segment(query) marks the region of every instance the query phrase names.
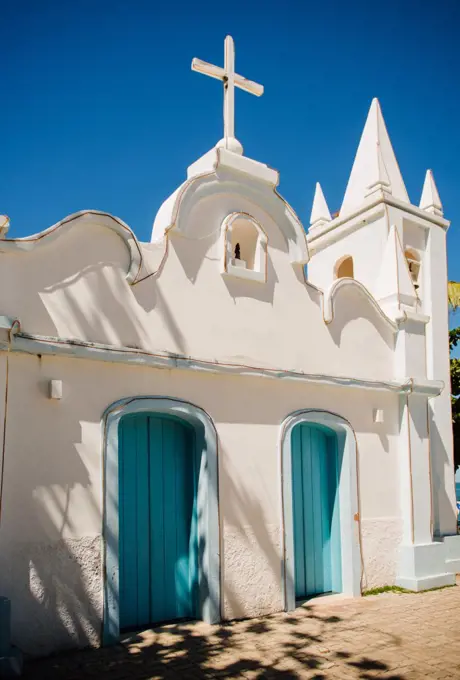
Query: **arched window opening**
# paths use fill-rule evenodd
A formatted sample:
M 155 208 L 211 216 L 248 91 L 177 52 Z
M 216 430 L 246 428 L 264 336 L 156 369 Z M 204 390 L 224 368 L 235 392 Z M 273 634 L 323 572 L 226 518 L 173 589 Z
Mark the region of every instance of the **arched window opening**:
M 254 223 L 247 219 L 237 219 L 233 222 L 231 230 L 232 264 L 239 267 L 254 270 L 259 237 L 259 233 Z
M 335 279 L 344 278 L 354 278 L 354 271 L 353 258 L 350 256 L 346 256 L 337 262 L 335 268 Z
M 420 274 L 420 259 L 417 253 L 411 249 L 406 249 L 404 254 L 405 254 L 406 259 L 413 284 L 415 289 L 418 290 L 420 286 L 419 282 Z
M 242 213 L 234 213 L 227 217 L 223 224 L 224 248 L 224 272 L 242 278 L 265 281 L 266 277 L 267 237 L 259 223 L 249 215 Z

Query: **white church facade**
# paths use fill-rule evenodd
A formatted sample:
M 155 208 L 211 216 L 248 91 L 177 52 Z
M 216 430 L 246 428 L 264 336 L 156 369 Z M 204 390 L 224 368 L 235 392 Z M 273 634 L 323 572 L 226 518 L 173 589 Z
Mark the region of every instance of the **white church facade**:
M 222 141 L 188 168 L 186 179 L 157 211 L 150 243 L 141 243 L 127 224 L 105 212 L 85 211 L 71 215 L 44 232 L 26 238 L 8 239 L 6 221 L 0 231 L 0 432 L 1 457 L 0 593 L 12 602 L 12 641 L 27 653 L 44 654 L 68 647 L 114 643 L 126 631 L 184 618 L 214 622 L 293 609 L 310 596 L 328 592 L 358 597 L 364 590 L 393 583 L 415 591 L 453 584 L 460 569 L 460 538 L 457 534 L 451 421 L 447 306 L 446 221 L 431 170 L 427 173 L 419 207 L 410 203 L 377 99 L 372 102 L 339 215 L 332 218 L 318 184 L 308 230 L 277 191 L 278 172 L 245 156 L 233 130 L 233 94 L 235 85 L 260 96 L 264 88 L 234 74 L 233 42 L 227 37 L 224 70 L 194 59 L 194 69 L 225 81 L 225 133 Z

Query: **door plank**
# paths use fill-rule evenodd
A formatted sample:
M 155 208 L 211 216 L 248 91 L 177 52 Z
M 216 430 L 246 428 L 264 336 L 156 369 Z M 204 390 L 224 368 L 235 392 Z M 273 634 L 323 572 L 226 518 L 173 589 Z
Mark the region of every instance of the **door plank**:
M 163 423 L 163 441 L 164 463 L 163 467 L 164 479 L 164 552 L 165 574 L 165 612 L 167 620 L 177 618 L 176 582 L 175 569 L 177 549 L 176 544 L 177 525 L 176 500 L 176 461 L 175 438 L 175 422 L 165 419 Z
M 126 629 L 179 618 L 195 617 L 198 591 L 198 537 L 197 494 L 199 469 L 195 454 L 193 430 L 176 419 L 151 414 L 136 414 L 124 417 L 120 423 L 119 440 L 120 593 L 120 627 Z
M 150 623 L 150 555 L 149 498 L 150 494 L 149 479 L 148 425 L 148 415 L 142 415 L 136 421 L 135 439 L 137 452 L 137 492 L 136 496 L 137 510 L 137 600 L 138 604 L 137 621 L 138 627 Z
M 301 442 L 302 430 L 297 426 L 292 432 L 291 448 L 292 452 L 292 473 L 293 495 L 293 513 L 294 547 L 295 545 L 294 556 L 295 590 L 297 597 L 301 597 L 306 591 L 305 557 L 306 553 L 304 521 L 304 488 L 302 476 L 302 460 L 303 452 Z
M 341 543 L 340 536 L 338 448 L 336 434 L 322 427 L 308 424 L 299 424 L 293 431 L 291 436 L 294 551 L 295 591 L 297 599 L 303 599 L 307 596 L 327 592 L 341 592 Z
M 162 420 L 157 417 L 149 417 L 149 460 L 150 464 L 149 471 L 150 493 L 150 555 L 151 571 L 150 576 L 151 588 L 150 599 L 151 621 L 161 621 L 167 618 L 166 610 L 165 591 L 164 535 L 164 508 L 163 431 Z
M 135 432 L 136 425 L 134 419 L 127 417 L 122 423 L 124 461 L 121 505 L 124 515 L 123 521 L 124 581 L 122 585 L 122 605 L 123 619 L 122 624 L 123 628 L 136 627 L 138 619 L 137 557 L 138 533 L 136 497 L 137 493 L 137 454 Z

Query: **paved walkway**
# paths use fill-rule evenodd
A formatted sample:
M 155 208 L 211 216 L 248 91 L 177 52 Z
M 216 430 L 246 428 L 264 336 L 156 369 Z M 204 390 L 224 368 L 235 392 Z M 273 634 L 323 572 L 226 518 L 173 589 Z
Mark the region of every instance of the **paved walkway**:
M 384 678 L 394 680 L 460 678 L 460 589 L 459 585 L 451 588 L 419 594 L 385 594 L 354 600 L 307 604 L 294 612 L 216 626 L 201 623 L 164 626 L 135 635 L 116 647 L 72 653 L 30 663 L 26 667 L 25 677 L 37 680 L 69 680 L 89 678 L 104 680 L 137 680 L 170 679 L 197 680 L 208 678 L 274 679 L 311 678 L 327 680 Z

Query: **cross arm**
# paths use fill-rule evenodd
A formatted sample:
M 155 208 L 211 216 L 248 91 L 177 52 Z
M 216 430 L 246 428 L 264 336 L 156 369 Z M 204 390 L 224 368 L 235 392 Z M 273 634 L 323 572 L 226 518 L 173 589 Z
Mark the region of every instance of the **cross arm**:
M 201 60 L 197 58 L 193 58 L 191 67 L 193 71 L 199 72 L 219 80 L 224 80 L 225 76 L 225 70 L 222 68 Z
M 193 58 L 191 66 L 192 70 L 209 76 L 219 80 L 224 81 L 228 75 L 224 69 L 204 61 L 197 58 Z M 239 74 L 234 74 L 234 82 L 235 86 L 241 89 L 257 96 L 261 96 L 264 91 L 264 86 L 247 79 Z
M 254 95 L 259 96 L 263 95 L 264 91 L 264 87 L 256 82 L 249 80 L 235 73 L 234 80 L 235 86 Z

